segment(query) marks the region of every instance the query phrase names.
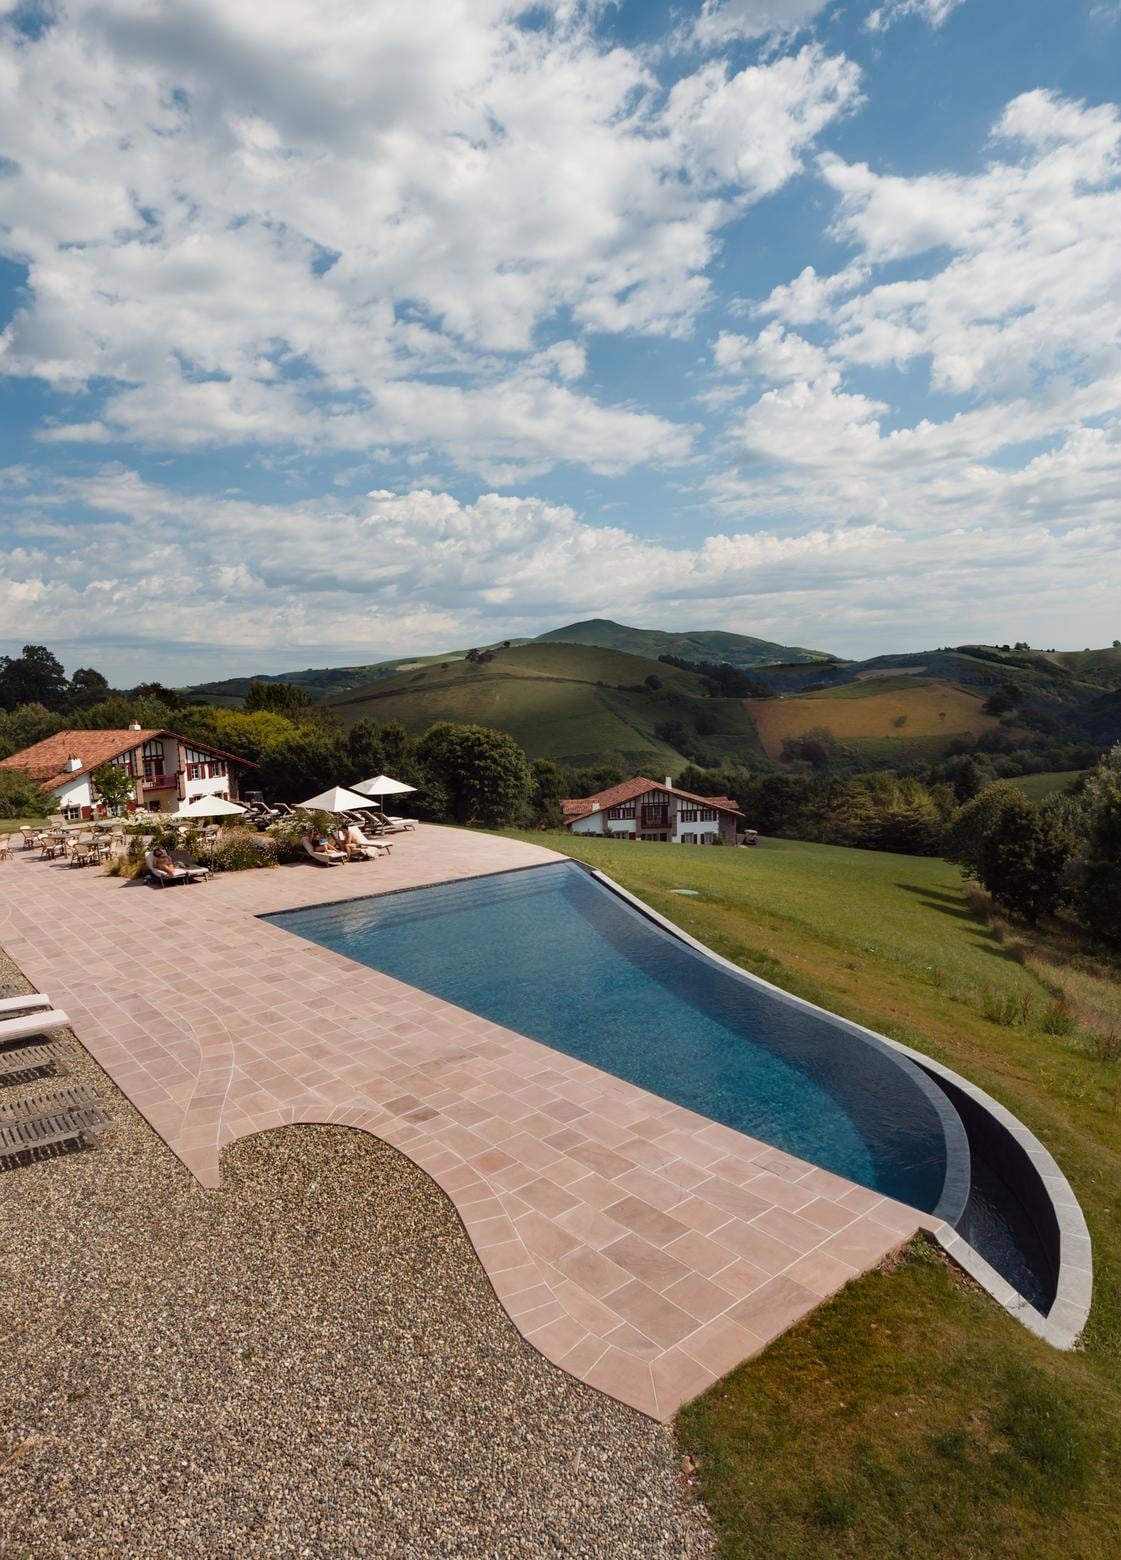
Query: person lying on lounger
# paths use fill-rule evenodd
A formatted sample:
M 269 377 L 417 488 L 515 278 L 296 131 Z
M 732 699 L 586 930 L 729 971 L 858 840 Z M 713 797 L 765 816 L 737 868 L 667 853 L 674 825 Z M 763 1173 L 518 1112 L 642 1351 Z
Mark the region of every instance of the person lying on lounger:
M 311 831 L 302 838 L 305 849 L 310 853 L 330 861 L 337 861 L 345 859 L 345 853 L 339 850 L 328 837 L 318 831 Z
M 178 877 L 187 876 L 185 870 L 176 863 L 164 847 L 157 847 L 152 854 L 152 867 L 160 876 Z

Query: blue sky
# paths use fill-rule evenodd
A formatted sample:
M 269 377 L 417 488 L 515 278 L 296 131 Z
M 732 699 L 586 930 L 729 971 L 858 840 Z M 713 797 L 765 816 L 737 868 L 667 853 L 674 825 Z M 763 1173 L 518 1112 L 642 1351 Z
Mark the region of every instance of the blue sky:
M 1074 646 L 1121 637 L 1121 89 L 1121 5 L 1114 0 L 856 0 L 728 0 L 693 6 L 552 0 L 527 12 L 500 0 L 431 0 L 421 9 L 368 0 L 34 3 L 0 6 L 0 652 L 39 640 L 125 684 L 151 675 L 174 681 L 436 650 L 599 616 L 677 628 L 722 627 L 857 656 L 979 638 Z

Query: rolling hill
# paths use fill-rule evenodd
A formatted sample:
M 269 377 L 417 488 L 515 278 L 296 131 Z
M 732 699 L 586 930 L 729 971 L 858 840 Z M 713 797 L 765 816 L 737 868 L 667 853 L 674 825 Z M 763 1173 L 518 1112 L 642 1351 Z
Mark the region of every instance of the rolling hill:
M 762 639 L 716 630 L 669 632 L 663 630 L 633 628 L 605 619 L 594 619 L 568 625 L 539 635 L 536 643 L 565 642 L 618 650 L 655 660 L 663 654 L 693 661 L 723 662 L 744 670 L 781 663 L 814 663 L 834 660 L 828 653 L 784 645 Z
M 867 677 L 829 689 L 810 691 L 786 698 L 747 700 L 746 706 L 767 756 L 780 760 L 785 742 L 824 729 L 863 759 L 889 767 L 918 760 L 931 761 L 941 756 L 956 738 L 966 734 L 977 736 L 1000 725 L 997 719 L 983 712 L 981 695 L 964 690 L 947 681 L 899 674 Z
M 447 660 L 429 663 L 331 696 L 326 702 L 347 725 L 366 716 L 378 722 L 397 721 L 415 734 L 438 720 L 472 721 L 508 732 L 531 757 L 550 758 L 577 766 L 617 760 L 625 770 L 677 773 L 696 751 L 715 763 L 726 757 L 749 765 L 764 758 L 742 700 L 707 698 L 699 676 L 619 651 L 572 643 L 535 641 L 494 650 L 486 661 Z

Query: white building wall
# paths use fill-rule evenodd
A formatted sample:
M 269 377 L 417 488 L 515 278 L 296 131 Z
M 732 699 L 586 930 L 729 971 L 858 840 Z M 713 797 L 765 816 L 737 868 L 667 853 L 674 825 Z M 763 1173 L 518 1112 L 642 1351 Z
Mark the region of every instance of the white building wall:
M 65 781 L 53 789 L 51 794 L 55 797 L 60 810 L 71 807 L 92 807 L 91 783 L 89 773 Z

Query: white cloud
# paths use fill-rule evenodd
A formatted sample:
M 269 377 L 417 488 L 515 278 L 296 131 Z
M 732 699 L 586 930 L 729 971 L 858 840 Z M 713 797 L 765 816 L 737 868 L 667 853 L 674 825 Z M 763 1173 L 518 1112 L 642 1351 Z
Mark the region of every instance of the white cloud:
M 625 526 L 594 523 L 543 499 L 483 493 L 469 503 L 443 491 L 376 491 L 345 503 L 329 497 L 285 505 L 178 494 L 117 465 L 76 480 L 21 469 L 0 482 L 0 512 L 13 541 L 0 566 L 0 636 L 7 645 L 41 637 L 44 620 L 64 629 L 52 636 L 71 663 L 95 664 L 126 683 L 142 671 L 176 680 L 344 661 L 440 650 L 509 635 L 534 634 L 577 617 L 607 615 L 650 625 L 710 624 L 851 653 L 1032 631 L 1054 642 L 1084 643 L 1117 628 L 1114 568 L 1121 528 L 1113 498 L 1121 470 L 1121 425 L 1080 433 L 1021 472 L 977 471 L 987 519 L 953 503 L 967 478 L 956 471 L 947 480 L 943 526 L 911 530 L 893 514 L 851 525 L 825 514 L 805 527 L 749 531 L 732 524 L 679 546 L 642 539 Z M 840 404 L 810 417 L 807 459 L 830 471 L 848 436 L 876 441 L 875 406 L 835 396 Z M 760 451 L 774 450 L 785 437 L 781 403 L 752 425 Z M 900 597 L 908 601 L 908 629 L 899 627 Z M 65 643 L 65 625 L 84 636 Z
M 870 520 L 936 535 L 947 526 L 1000 525 L 1029 514 L 1061 529 L 1082 519 L 1116 531 L 1119 513 L 1108 479 L 1121 486 L 1117 437 L 1121 414 L 1121 119 L 1113 106 L 1089 107 L 1038 90 L 1012 100 L 995 126 L 992 161 L 978 174 L 887 175 L 825 155 L 818 166 L 838 201 L 832 233 L 855 251 L 852 261 L 832 277 L 807 268 L 789 284 L 776 288 L 757 310 L 772 320 L 756 338 L 721 337 L 714 358 L 727 374 L 764 374 L 767 387 L 729 421 L 727 449 L 734 465 L 709 488 L 729 515 Z M 940 418 L 904 419 L 891 403 L 889 368 L 909 374 L 899 393 L 915 399 L 922 381 L 958 408 Z M 811 349 L 789 327 L 812 323 L 821 344 Z M 860 392 L 860 372 L 878 369 L 876 398 Z
M 69 438 L 91 442 L 122 438 L 173 449 L 242 442 L 340 450 L 420 441 L 492 481 L 574 458 L 601 472 L 686 455 L 691 433 L 639 408 L 611 406 L 577 386 L 586 368 L 576 331 L 685 334 L 710 297 L 708 274 L 724 226 L 797 173 L 823 130 L 859 98 L 856 68 L 814 46 L 735 72 L 711 61 L 664 90 L 638 53 L 598 39 L 583 7 L 556 6 L 543 26 L 521 27 L 517 0 L 435 0 L 418 7 L 381 3 L 225 0 L 107 0 L 95 7 L 61 0 L 51 24 L 32 40 L 0 24 L 0 142 L 12 164 L 0 185 L 0 253 L 28 267 L 28 300 L 0 339 L 0 372 L 38 377 L 67 394 L 111 388 L 70 427 Z
M 766 379 L 773 384 L 783 384 L 795 380 L 811 380 L 828 370 L 828 357 L 822 349 L 795 332 L 784 330 L 782 325 L 774 323 L 767 326 L 754 339 L 723 331 L 719 335 L 713 350 L 714 366 L 723 373 L 737 373 Z
M 826 8 L 830 0 L 705 0 L 694 28 L 699 41 L 708 46 L 717 46 L 737 38 L 753 38 L 796 32 L 807 26 Z
M 964 0 L 888 0 L 885 4 L 870 11 L 865 24 L 868 30 L 875 32 L 884 31 L 902 18 L 914 15 L 919 17 L 935 28 L 939 28 Z

